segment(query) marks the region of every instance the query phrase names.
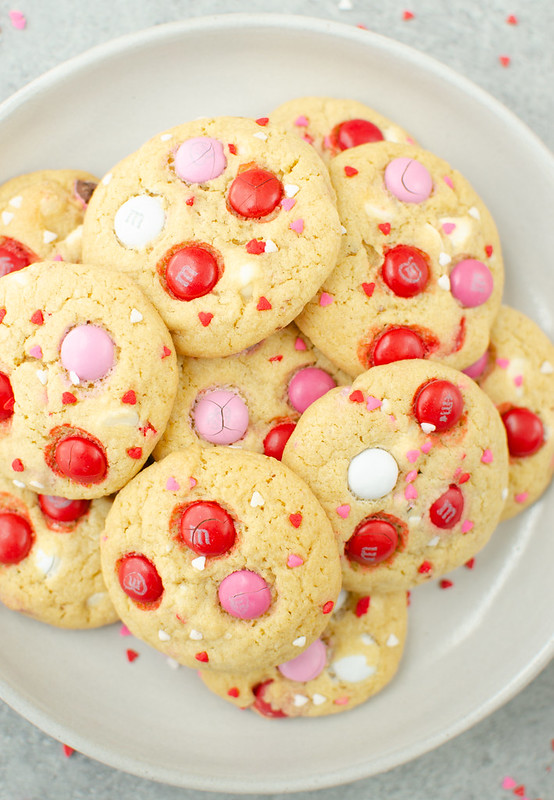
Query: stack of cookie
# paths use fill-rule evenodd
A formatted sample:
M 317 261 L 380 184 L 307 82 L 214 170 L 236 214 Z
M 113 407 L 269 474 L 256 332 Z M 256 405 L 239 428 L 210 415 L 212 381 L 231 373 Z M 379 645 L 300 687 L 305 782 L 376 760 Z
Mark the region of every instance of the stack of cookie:
M 205 685 L 228 701 L 270 717 L 324 715 L 351 709 L 384 687 L 399 668 L 406 633 L 409 589 L 466 563 L 488 542 L 499 521 L 523 509 L 545 490 L 552 473 L 554 406 L 554 348 L 535 323 L 502 306 L 503 265 L 498 234 L 488 210 L 464 178 L 441 159 L 415 145 L 408 133 L 359 102 L 309 98 L 286 103 L 266 119 L 204 118 L 160 133 L 97 180 L 86 172 L 46 171 L 17 178 L 0 187 L 0 338 L 0 599 L 8 606 L 55 625 L 88 628 L 122 619 L 132 633 L 181 664 L 199 669 Z

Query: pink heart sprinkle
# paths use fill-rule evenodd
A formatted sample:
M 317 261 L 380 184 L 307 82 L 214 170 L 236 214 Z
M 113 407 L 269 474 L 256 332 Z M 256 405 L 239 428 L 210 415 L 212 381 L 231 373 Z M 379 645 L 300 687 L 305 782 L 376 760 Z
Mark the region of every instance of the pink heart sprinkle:
M 305 342 L 299 337 L 297 337 L 295 341 L 295 350 L 299 351 L 303 351 L 307 350 L 307 346 Z
M 124 637 L 132 635 L 129 629 L 128 629 L 126 625 L 122 624 L 119 631 L 119 635 Z
M 430 441 L 426 441 L 422 446 L 420 449 L 423 454 L 428 454 L 430 451 L 432 447 L 432 442 Z
M 344 696 L 342 697 L 337 698 L 334 700 L 334 704 L 339 705 L 344 705 L 348 703 L 350 698 L 348 696 Z
M 468 532 L 474 527 L 474 523 L 473 522 L 469 520 L 465 520 L 462 524 L 461 530 L 464 534 Z
M 406 454 L 407 460 L 411 463 L 415 463 L 417 460 L 419 456 L 419 451 L 417 450 L 408 450 Z
M 171 491 L 176 491 L 180 489 L 180 485 L 179 484 L 175 479 L 174 477 L 170 477 L 167 479 L 166 486 L 166 490 Z
M 405 489 L 404 493 L 406 500 L 416 499 L 418 497 L 418 493 L 417 490 L 414 485 L 410 483 Z
M 525 491 L 520 493 L 519 493 L 514 496 L 515 501 L 519 503 L 525 503 L 529 496 L 529 492 Z
M 327 149 L 332 149 L 333 145 L 331 137 L 327 134 L 324 138 L 324 147 Z
M 508 367 L 510 362 L 509 359 L 505 358 L 496 358 L 496 363 L 500 368 L 504 369 Z
M 368 411 L 372 411 L 378 409 L 382 404 L 382 400 L 370 395 L 367 400 L 366 405 Z
M 294 123 L 296 126 L 301 127 L 307 127 L 309 123 L 309 122 L 305 115 L 299 115 L 296 119 Z
M 25 17 L 23 13 L 17 10 L 13 10 L 9 12 L 9 16 L 12 24 L 14 28 L 21 30 L 25 28 L 27 22 Z
M 405 479 L 406 482 L 409 483 L 413 482 L 417 477 L 418 473 L 418 471 L 414 469 L 414 470 L 409 471 L 406 476 Z
M 323 307 L 327 306 L 333 303 L 334 299 L 331 295 L 326 292 L 322 292 L 320 298 L 319 304 Z
M 281 205 L 285 211 L 289 211 L 290 210 L 295 206 L 296 202 L 297 201 L 293 198 L 283 198 L 282 202 L 281 200 Z
M 194 477 L 190 477 L 189 480 L 189 486 L 191 489 L 195 487 L 197 485 L 197 481 Z
M 301 557 L 295 554 L 290 554 L 287 559 L 287 565 L 289 568 L 293 568 L 303 565 L 304 561 Z
M 521 374 L 514 377 L 513 382 L 516 387 L 520 387 L 523 383 L 523 374 L 522 376 Z
M 291 222 L 289 227 L 294 231 L 299 234 L 303 234 L 302 233 L 304 229 L 304 220 L 301 218 L 298 219 Z
M 452 223 L 445 223 L 441 226 L 443 230 L 447 235 L 453 232 L 456 227 L 456 224 Z
M 62 255 L 58 254 L 56 254 L 53 258 L 52 260 L 57 261 L 63 261 L 63 259 Z
M 504 789 L 512 789 L 516 787 L 516 781 L 512 778 L 508 776 L 506 776 L 503 780 L 501 786 Z
M 34 358 L 41 359 L 42 359 L 43 355 L 43 353 L 41 347 L 37 345 L 38 346 L 33 346 L 29 351 L 29 355 Z
M 337 513 L 341 518 L 346 519 L 349 515 L 351 508 L 349 504 L 344 504 L 342 505 L 337 507 L 336 510 Z
M 451 179 L 448 175 L 444 175 L 443 178 L 444 182 L 452 189 L 454 189 L 454 187 L 453 183 Z
M 493 461 L 493 454 L 491 450 L 487 448 L 483 453 L 481 458 L 481 462 L 487 464 L 492 463 Z

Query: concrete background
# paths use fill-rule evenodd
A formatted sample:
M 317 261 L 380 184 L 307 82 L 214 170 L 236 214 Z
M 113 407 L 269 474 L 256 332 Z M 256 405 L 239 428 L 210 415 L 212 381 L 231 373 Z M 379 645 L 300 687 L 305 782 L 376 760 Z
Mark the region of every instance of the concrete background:
M 554 146 L 554 109 L 552 83 L 554 68 L 554 3 L 550 0 L 450 0 L 350 0 L 192 0 L 91 0 L 0 0 L 0 101 L 48 69 L 90 47 L 123 34 L 161 23 L 208 14 L 244 11 L 290 13 L 323 17 L 354 25 L 359 24 L 421 50 L 464 74 L 507 105 L 553 150 Z M 504 800 L 522 795 L 530 800 L 553 800 L 554 790 L 554 664 L 550 666 L 507 705 L 469 731 L 431 753 L 391 772 L 339 788 L 293 795 L 272 795 L 276 798 L 317 798 L 321 800 L 353 800 L 361 797 L 379 800 Z M 156 784 L 119 772 L 78 754 L 64 759 L 62 745 L 43 734 L 0 702 L 0 800 L 78 800 L 119 797 L 123 800 L 188 800 L 199 793 Z M 15 29 L 8 12 L 21 11 L 28 21 L 25 29 Z M 229 795 L 205 793 L 206 800 L 220 800 Z M 499 56 L 510 56 L 510 66 L 502 66 Z M 518 24 L 508 24 L 507 16 L 514 14 Z M 413 19 L 404 19 L 405 10 L 413 12 Z M 511 789 L 505 778 L 513 779 Z

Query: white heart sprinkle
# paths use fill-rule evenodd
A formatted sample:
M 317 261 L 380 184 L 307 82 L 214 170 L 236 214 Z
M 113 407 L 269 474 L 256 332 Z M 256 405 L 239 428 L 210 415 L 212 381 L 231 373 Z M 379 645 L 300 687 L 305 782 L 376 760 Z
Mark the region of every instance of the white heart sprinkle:
M 265 253 L 270 253 L 277 252 L 278 248 L 274 241 L 270 239 L 267 239 L 265 243 Z
M 360 638 L 364 644 L 368 645 L 372 645 L 376 644 L 375 640 L 371 635 L 367 633 L 360 634 Z
M 254 137 L 259 139 L 263 141 L 266 141 L 268 137 L 267 134 L 262 131 L 260 131 L 253 134 Z
M 481 218 L 479 210 L 475 207 L 471 207 L 468 211 L 468 214 L 474 218 L 478 220 Z
M 421 422 L 423 423 L 420 423 L 421 428 L 424 433 L 428 434 L 434 431 L 435 431 L 436 427 L 434 424 L 425 422 Z
M 294 706 L 298 707 L 302 707 L 303 706 L 307 703 L 309 702 L 309 698 L 303 695 L 297 694 L 295 694 L 293 698 L 293 702 Z
M 319 693 L 315 693 L 312 697 L 312 702 L 313 700 L 314 705 L 320 705 L 327 701 L 327 698 Z
M 112 173 L 107 173 L 102 179 L 102 181 L 101 181 L 103 185 L 107 185 L 111 182 L 112 178 Z
M 306 643 L 306 636 L 301 636 L 297 638 L 291 643 L 295 646 L 299 647 L 303 647 Z
M 194 629 L 192 629 L 189 634 L 189 638 L 195 640 L 199 640 L 203 639 L 203 634 L 200 632 Z
M 173 134 L 169 133 L 165 133 L 160 136 L 160 140 L 163 141 L 167 141 L 172 138 Z
M 508 498 L 509 492 L 508 488 L 504 488 L 502 491 L 501 496 L 504 501 Z
M 22 204 L 23 199 L 22 196 L 17 196 L 12 198 L 9 202 L 10 205 L 16 208 L 20 208 Z
M 298 192 L 300 187 L 296 185 L 292 184 L 285 184 L 284 187 L 285 196 L 288 198 L 291 198 L 295 196 Z
M 179 662 L 174 659 L 170 657 L 169 656 L 166 660 L 167 665 L 172 669 L 175 670 L 179 669 L 180 665 Z
M 349 592 L 343 589 L 341 589 L 338 596 L 333 609 L 332 614 L 335 614 L 339 609 L 343 607 L 347 600 L 349 596 Z
M 106 592 L 98 592 L 94 593 L 87 598 L 86 603 L 87 607 L 93 607 L 97 605 L 102 602 L 106 597 Z
M 48 371 L 46 370 L 36 370 L 36 374 L 38 379 L 41 383 L 41 384 L 46 385 L 48 380 Z
M 440 540 L 440 538 L 439 536 L 435 536 L 430 540 L 428 541 L 427 546 L 429 547 L 433 547 L 437 546 Z
M 250 503 L 251 507 L 255 508 L 256 507 L 261 507 L 264 505 L 265 501 L 262 495 L 258 491 L 254 491 Z
M 543 374 L 551 374 L 554 372 L 554 368 L 552 364 L 548 361 L 545 361 L 541 364 L 540 371 Z
M 356 683 L 364 680 L 373 675 L 376 671 L 375 667 L 367 664 L 366 657 L 362 654 L 355 654 L 343 658 L 333 662 L 329 668 L 340 680 Z
M 341 232 L 343 235 L 347 233 L 347 230 L 345 226 L 343 225 L 341 225 L 340 228 Z
M 389 647 L 394 647 L 398 645 L 399 644 L 399 640 L 397 636 L 395 634 L 391 633 L 388 638 L 386 644 Z
M 23 482 L 19 480 L 15 479 L 13 479 L 13 483 L 17 488 L 21 488 L 22 489 L 26 488 L 26 484 Z
M 34 480 L 29 481 L 29 485 L 41 490 L 43 490 L 46 488 L 41 482 Z
M 437 283 L 440 288 L 446 291 L 450 291 L 451 285 L 449 276 L 445 275 L 443 275 L 438 279 Z
M 11 212 L 7 211 L 3 211 L 1 217 L 2 215 L 2 222 L 6 225 L 7 225 L 13 220 L 14 216 L 15 215 Z
M 58 238 L 58 235 L 54 232 L 46 230 L 43 233 L 43 241 L 46 245 L 54 241 Z
M 421 521 L 421 516 L 416 515 L 408 516 L 408 520 L 411 525 L 418 525 Z
M 122 410 L 114 410 L 114 412 L 106 416 L 101 419 L 101 424 L 108 427 L 123 425 L 124 426 L 134 427 L 138 425 L 140 421 L 139 416 L 136 411 L 120 409 Z
M 200 571 L 204 570 L 206 561 L 206 557 L 204 556 L 198 556 L 200 557 L 194 559 L 191 561 L 191 565 L 196 569 Z
M 134 324 L 139 322 L 143 320 L 143 316 L 140 311 L 139 311 L 135 308 L 134 307 L 131 311 L 130 316 L 130 322 Z
M 171 637 L 170 635 L 163 630 L 160 629 L 158 632 L 158 638 L 162 641 L 169 641 Z
M 381 403 L 380 410 L 383 413 L 389 413 L 391 410 L 391 405 L 390 401 L 386 398 L 384 398 Z
M 80 378 L 79 377 L 74 371 L 70 371 L 69 374 L 70 380 L 72 384 L 77 386 L 80 382 Z
M 445 252 L 441 252 L 439 255 L 439 264 L 442 266 L 447 266 L 452 260 L 451 256 Z

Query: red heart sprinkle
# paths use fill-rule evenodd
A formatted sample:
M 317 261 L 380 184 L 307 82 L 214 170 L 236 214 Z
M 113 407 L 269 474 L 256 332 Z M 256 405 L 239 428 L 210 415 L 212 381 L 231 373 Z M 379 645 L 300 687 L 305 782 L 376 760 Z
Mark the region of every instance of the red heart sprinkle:
M 62 404 L 73 404 L 77 402 L 77 397 L 73 394 L 69 392 L 63 392 L 62 397 Z
M 344 166 L 344 171 L 347 177 L 352 177 L 358 174 L 358 170 L 355 168 L 351 166 Z
M 147 420 L 145 426 L 139 428 L 139 431 L 146 437 L 147 433 L 151 431 L 154 435 L 158 432 L 157 431 L 153 425 Z
M 283 357 L 282 355 L 276 355 L 269 358 L 269 362 L 278 362 L 282 361 Z
M 470 558 L 465 564 L 466 568 L 471 569 L 473 569 L 475 564 L 475 560 L 474 558 Z
M 447 579 L 444 579 L 440 581 L 439 585 L 441 589 L 445 589 L 449 588 L 453 586 L 453 582 Z
M 262 117 L 255 120 L 257 124 L 261 126 L 265 126 L 268 124 L 269 120 L 269 118 L 267 117 Z
M 252 239 L 246 245 L 246 249 L 248 253 L 257 255 L 265 252 L 266 245 L 264 241 L 260 240 Z
M 127 657 L 128 661 L 132 663 L 135 660 L 139 657 L 139 653 L 136 651 L 132 649 L 127 649 L 126 652 Z
M 520 785 L 515 788 L 514 787 L 513 793 L 518 796 L 523 797 L 525 794 L 525 789 L 524 785 Z
M 295 528 L 299 527 L 302 521 L 302 514 L 298 513 L 293 514 L 289 515 L 289 519 L 291 523 Z
M 490 258 L 493 252 L 493 249 L 492 245 L 486 245 L 485 247 L 485 251 L 486 255 Z
M 355 613 L 357 617 L 361 617 L 367 613 L 370 605 L 370 596 L 365 596 L 360 598 L 356 604 Z
M 405 10 L 403 13 L 403 20 L 408 21 L 414 18 L 414 13 L 408 10 Z
M 238 154 L 237 153 L 237 148 L 235 144 L 229 143 L 228 146 L 229 152 L 234 155 Z
M 460 484 L 462 484 L 468 481 L 470 478 L 471 477 L 469 473 L 464 473 L 459 477 L 458 482 Z
M 4 318 L 6 314 L 6 309 L 2 308 L 1 310 L 0 308 L 0 324 L 2 323 Z
M 417 571 L 421 574 L 424 574 L 429 573 L 432 569 L 432 565 L 429 561 L 424 561 L 420 566 Z
M 209 312 L 199 312 L 198 315 L 200 321 L 203 327 L 207 327 L 210 323 L 213 318 L 213 314 Z
M 507 24 L 513 25 L 517 25 L 518 24 L 518 20 L 516 16 L 512 14 L 510 14 L 507 18 L 506 20 Z
M 130 458 L 138 460 L 142 457 L 142 448 L 140 447 L 133 447 L 135 448 L 130 448 L 126 451 Z
M 163 347 L 162 354 L 161 358 L 163 359 L 169 356 L 170 356 L 172 351 L 166 346 L 164 345 Z
M 327 614 L 331 613 L 334 607 L 334 602 L 332 601 L 328 601 L 323 605 L 322 610 L 324 614 Z
M 185 202 L 186 205 L 189 206 L 193 206 L 195 201 L 195 200 L 194 196 L 190 196 Z
M 390 223 L 383 223 L 378 225 L 379 230 L 385 235 L 389 235 L 391 230 L 391 226 Z
M 69 746 L 65 744 L 63 744 L 63 748 L 62 746 L 64 757 L 68 758 L 74 754 L 75 750 Z
M 13 471 L 19 472 L 23 472 L 24 470 L 24 466 L 22 461 L 18 458 L 16 458 L 12 463 L 12 467 Z
M 499 56 L 499 60 L 501 64 L 503 67 L 507 67 L 510 65 L 511 61 L 510 57 L 505 55 L 503 56 Z
M 43 314 L 41 310 L 36 310 L 31 317 L 30 320 L 32 323 L 41 326 L 44 322 L 44 318 Z
M 354 390 L 349 396 L 349 400 L 356 403 L 362 403 L 364 400 L 364 396 L 361 390 Z
M 363 290 L 368 297 L 371 297 L 374 291 L 375 287 L 375 282 L 370 282 L 372 283 L 362 283 L 361 285 Z
M 268 300 L 263 296 L 261 296 L 258 302 L 257 306 L 257 310 L 261 311 L 265 310 L 269 310 L 273 307 L 272 306 Z
M 129 390 L 124 394 L 122 398 L 122 402 L 126 404 L 135 405 L 136 403 L 136 394 L 133 390 Z
M 210 660 L 206 651 L 203 651 L 196 654 L 195 655 L 195 659 L 201 662 L 207 663 Z
M 240 693 L 238 688 L 237 687 L 233 687 L 229 689 L 227 693 L 229 696 L 237 698 L 238 697 Z

